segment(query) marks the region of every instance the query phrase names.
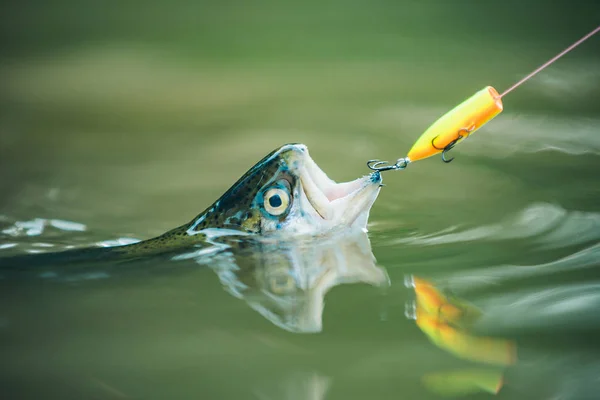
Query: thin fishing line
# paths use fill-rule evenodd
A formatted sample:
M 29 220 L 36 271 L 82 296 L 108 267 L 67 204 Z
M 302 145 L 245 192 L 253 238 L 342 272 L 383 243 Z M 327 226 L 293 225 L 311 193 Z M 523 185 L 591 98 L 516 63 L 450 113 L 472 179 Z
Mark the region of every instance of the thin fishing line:
M 568 47 L 564 50 L 529 74 L 502 93 L 499 97 L 501 98 L 515 89 L 538 73 L 553 63 L 561 57 L 567 53 L 575 48 L 589 38 L 595 34 L 600 31 L 600 25 L 598 27 Z

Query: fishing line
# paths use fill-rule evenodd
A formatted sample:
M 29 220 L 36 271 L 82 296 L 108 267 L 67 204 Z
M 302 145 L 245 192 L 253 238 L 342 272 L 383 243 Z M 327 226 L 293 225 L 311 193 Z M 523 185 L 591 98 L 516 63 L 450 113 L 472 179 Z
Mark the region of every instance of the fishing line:
M 445 158 L 447 152 L 497 115 L 503 110 L 502 98 L 555 62 L 560 58 L 600 31 L 600 25 L 543 64 L 500 94 L 491 86 L 487 86 L 469 98 L 441 117 L 422 134 L 409 151 L 406 157 L 400 158 L 392 165 L 385 161 L 369 160 L 366 165 L 372 170 L 380 172 L 391 170 L 401 170 L 406 169 L 409 163 L 441 153 L 443 162 L 448 163 L 454 160 Z
M 568 47 L 551 59 L 526 76 L 503 92 L 499 97 L 501 98 L 512 91 L 544 69 L 575 48 L 595 34 L 600 31 L 600 25 L 598 27 Z

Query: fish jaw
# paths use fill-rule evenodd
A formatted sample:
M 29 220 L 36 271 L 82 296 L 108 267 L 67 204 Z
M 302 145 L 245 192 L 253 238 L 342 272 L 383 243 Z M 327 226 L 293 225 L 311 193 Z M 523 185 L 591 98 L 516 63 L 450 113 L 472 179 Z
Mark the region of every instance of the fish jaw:
M 300 203 L 303 209 L 311 210 L 312 218 L 316 224 L 321 226 L 324 230 L 353 227 L 357 226 L 366 231 L 366 227 L 371 208 L 378 196 L 382 183 L 382 178 L 380 172 L 375 172 L 352 181 L 337 183 L 327 176 L 312 159 L 306 149 L 304 153 L 304 160 L 298 174 L 301 182 Z

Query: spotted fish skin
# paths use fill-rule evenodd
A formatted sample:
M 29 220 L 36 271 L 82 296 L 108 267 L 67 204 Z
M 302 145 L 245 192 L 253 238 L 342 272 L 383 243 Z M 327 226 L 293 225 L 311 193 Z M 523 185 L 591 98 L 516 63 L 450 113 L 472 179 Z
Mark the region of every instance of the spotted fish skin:
M 16 265 L 62 264 L 66 262 L 97 261 L 107 261 L 113 259 L 125 259 L 167 253 L 191 246 L 199 247 L 206 243 L 206 235 L 201 232 L 209 228 L 221 228 L 238 230 L 242 233 L 261 234 L 261 211 L 256 203 L 257 192 L 266 185 L 275 180 L 281 178 L 288 180 L 292 187 L 297 184 L 297 177 L 290 173 L 288 165 L 295 153 L 303 150 L 294 144 L 289 144 L 272 151 L 248 171 L 214 203 L 188 223 L 173 229 L 157 237 L 132 244 L 105 248 L 85 248 L 53 253 L 29 255 L 0 258 L 0 267 Z
M 137 243 L 113 248 L 113 250 L 122 254 L 137 255 L 168 251 L 206 242 L 206 236 L 201 231 L 211 228 L 219 228 L 237 230 L 244 233 L 261 234 L 261 211 L 257 201 L 257 194 L 261 189 L 277 179 L 286 179 L 293 188 L 297 183 L 297 177 L 290 173 L 288 165 L 294 153 L 298 151 L 295 144 L 289 144 L 272 151 L 248 171 L 215 202 L 191 221 L 186 224 L 171 230 L 157 237 Z

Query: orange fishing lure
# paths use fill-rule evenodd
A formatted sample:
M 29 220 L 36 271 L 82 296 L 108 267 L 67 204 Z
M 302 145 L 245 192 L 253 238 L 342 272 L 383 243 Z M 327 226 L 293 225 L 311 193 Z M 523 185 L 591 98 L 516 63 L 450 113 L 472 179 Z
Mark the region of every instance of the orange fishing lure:
M 503 109 L 502 98 L 567 53 L 595 34 L 600 31 L 600 25 L 592 31 L 574 43 L 500 94 L 491 86 L 485 87 L 444 115 L 426 130 L 413 145 L 406 157 L 398 159 L 395 164 L 389 164 L 385 161 L 371 160 L 367 162 L 367 166 L 374 171 L 401 170 L 406 168 L 409 163 L 442 153 L 442 161 L 447 162 L 453 161 L 445 158 L 446 153 L 458 143 L 473 133 L 500 113 Z
M 493 87 L 489 86 L 479 91 L 447 113 L 439 119 L 424 132 L 409 151 L 407 156 L 412 162 L 426 158 L 442 152 L 473 133 L 482 126 L 500 113 L 503 109 L 502 101 L 498 92 Z

